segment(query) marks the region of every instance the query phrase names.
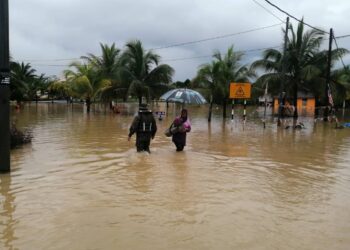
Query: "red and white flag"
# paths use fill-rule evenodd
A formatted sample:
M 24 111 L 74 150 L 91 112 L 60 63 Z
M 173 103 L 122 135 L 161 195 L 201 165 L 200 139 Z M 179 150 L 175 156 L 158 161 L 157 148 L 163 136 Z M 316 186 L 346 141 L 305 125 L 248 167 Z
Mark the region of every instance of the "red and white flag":
M 328 87 L 328 101 L 329 103 L 333 108 L 334 104 L 331 92 L 330 87 Z

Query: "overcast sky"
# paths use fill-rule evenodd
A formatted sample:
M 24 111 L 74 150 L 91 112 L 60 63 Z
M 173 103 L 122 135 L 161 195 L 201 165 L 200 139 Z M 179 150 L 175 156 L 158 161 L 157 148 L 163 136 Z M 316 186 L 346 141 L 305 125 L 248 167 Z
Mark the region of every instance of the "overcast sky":
M 282 45 L 283 34 L 282 29 L 283 25 L 279 19 L 285 20 L 286 16 L 262 0 L 179 0 L 175 1 L 157 0 L 28 0 L 9 0 L 10 16 L 10 51 L 14 60 L 29 62 L 40 73 L 61 77 L 63 71 L 72 60 L 88 53 L 100 54 L 99 42 L 106 43 L 110 45 L 115 41 L 117 47 L 122 49 L 126 42 L 135 39 L 141 40 L 145 48 L 156 48 L 169 45 L 237 33 L 262 27 L 277 25 L 272 27 L 248 33 L 188 45 L 155 50 L 162 58 L 162 62 L 170 64 L 176 71 L 173 81 L 194 77 L 199 66 L 211 60 L 210 56 L 214 50 L 219 50 L 224 53 L 230 45 L 234 44 L 235 50 L 251 50 Z M 305 22 L 317 27 L 328 31 L 333 28 L 336 36 L 350 34 L 349 18 L 350 8 L 350 0 L 306 0 L 302 1 L 280 0 L 270 0 L 276 5 L 298 18 L 304 17 Z M 246 53 L 244 63 L 248 64 L 261 56 L 261 51 L 251 51 Z M 339 47 L 350 49 L 350 37 L 337 40 Z M 344 58 L 345 64 L 350 64 L 350 55 Z M 255 2 L 258 2 L 275 15 L 274 16 Z M 193 59 L 185 59 L 192 57 L 201 57 Z

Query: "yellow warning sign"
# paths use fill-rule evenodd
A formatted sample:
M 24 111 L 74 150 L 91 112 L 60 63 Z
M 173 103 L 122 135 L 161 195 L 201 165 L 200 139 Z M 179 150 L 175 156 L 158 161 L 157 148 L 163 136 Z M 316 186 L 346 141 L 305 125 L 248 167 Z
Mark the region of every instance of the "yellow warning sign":
M 249 83 L 231 83 L 230 86 L 230 98 L 233 99 L 249 99 L 251 96 L 251 84 Z

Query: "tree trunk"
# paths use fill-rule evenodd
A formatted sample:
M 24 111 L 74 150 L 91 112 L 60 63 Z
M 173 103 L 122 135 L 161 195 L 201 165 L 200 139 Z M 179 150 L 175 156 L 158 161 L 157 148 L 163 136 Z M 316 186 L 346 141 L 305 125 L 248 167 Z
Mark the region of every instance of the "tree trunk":
M 227 101 L 225 97 L 223 100 L 223 119 L 227 118 L 226 117 L 226 111 Z
M 87 113 L 90 113 L 91 100 L 90 97 L 87 97 L 86 99 Z
M 297 96 L 298 92 L 298 87 L 297 82 L 294 87 L 294 98 L 293 103 L 295 110 L 294 108 L 294 113 L 293 117 L 296 118 L 298 118 L 298 110 L 297 106 L 298 94 Z
M 208 122 L 211 122 L 212 111 L 213 103 L 213 98 L 211 94 L 210 99 L 209 113 L 208 116 Z
M 138 97 L 139 105 L 139 107 L 142 103 L 142 96 L 140 96 Z
M 315 95 L 315 105 L 314 114 L 314 118 L 317 119 L 319 115 L 319 105 L 320 107 L 319 96 L 317 95 Z

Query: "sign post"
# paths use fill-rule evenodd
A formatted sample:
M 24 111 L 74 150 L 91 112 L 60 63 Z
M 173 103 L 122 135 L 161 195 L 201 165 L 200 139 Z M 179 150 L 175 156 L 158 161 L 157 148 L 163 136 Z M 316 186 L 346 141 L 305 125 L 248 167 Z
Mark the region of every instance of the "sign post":
M 9 122 L 10 114 L 9 102 L 10 100 L 10 79 L 9 56 L 9 21 L 8 0 L 1 0 L 0 3 L 0 172 L 6 172 L 10 171 L 10 120 Z
M 250 99 L 251 97 L 251 84 L 249 83 L 231 83 L 230 86 L 230 98 L 233 99 L 232 102 L 232 106 L 231 117 L 232 121 L 234 118 L 234 100 L 236 99 L 244 99 L 244 108 L 243 117 L 244 123 L 246 120 L 246 99 Z

